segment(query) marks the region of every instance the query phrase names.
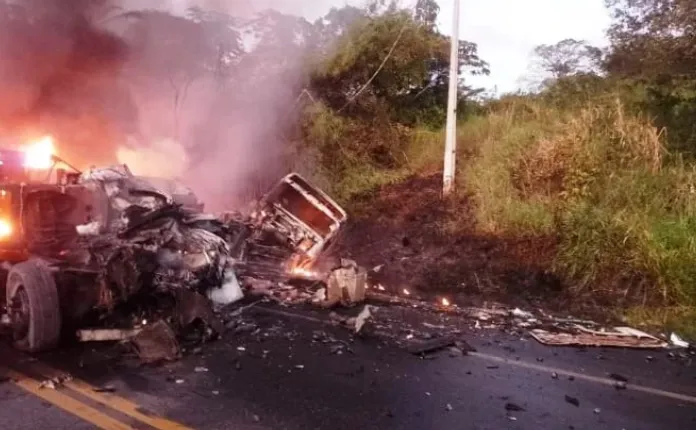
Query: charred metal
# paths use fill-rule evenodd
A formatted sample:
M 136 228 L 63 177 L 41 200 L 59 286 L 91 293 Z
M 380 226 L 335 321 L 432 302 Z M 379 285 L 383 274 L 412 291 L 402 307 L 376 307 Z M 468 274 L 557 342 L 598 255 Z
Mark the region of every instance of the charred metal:
M 0 185 L 0 222 L 8 227 L 0 241 L 0 256 L 4 287 L 3 324 L 10 329 L 16 348 L 31 352 L 54 348 L 68 329 L 85 329 L 87 324 L 97 324 L 101 332 L 80 331 L 78 337 L 85 341 L 127 337 L 149 362 L 156 358 L 154 339 L 169 339 L 170 330 L 180 335 L 195 329 L 201 339 L 215 338 L 224 328 L 214 312 L 214 306 L 230 304 L 244 297 L 239 278 L 250 277 L 280 281 L 317 276 L 315 263 L 333 244 L 346 221 L 346 212 L 329 197 L 297 174 L 287 175 L 261 199 L 249 215 L 233 212 L 215 216 L 204 213 L 203 206 L 189 189 L 173 181 L 135 176 L 123 165 L 68 173 L 60 168 L 47 180 L 31 182 L 14 182 L 6 177 Z M 177 356 L 175 347 L 169 346 L 162 354 L 167 360 Z M 141 319 L 152 323 L 132 324 Z

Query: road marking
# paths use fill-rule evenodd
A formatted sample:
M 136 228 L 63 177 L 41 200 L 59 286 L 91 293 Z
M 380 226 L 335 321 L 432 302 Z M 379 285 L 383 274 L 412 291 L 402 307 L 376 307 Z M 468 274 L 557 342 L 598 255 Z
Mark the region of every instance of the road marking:
M 96 392 L 97 388 L 85 382 L 78 379 L 73 378 L 63 382 L 62 386 L 71 390 L 104 406 L 121 413 L 158 430 L 194 430 L 184 425 L 161 417 L 153 413 L 146 411 L 135 403 L 112 393 L 104 393 Z M 49 379 L 68 375 L 66 372 L 62 372 L 40 362 L 31 362 L 27 366 L 34 371 Z
M 21 373 L 0 366 L 0 372 L 12 379 L 13 383 L 25 391 L 46 401 L 66 411 L 71 414 L 104 430 L 132 430 L 132 427 L 117 420 L 57 390 L 46 388 L 41 388 L 39 382 Z
M 467 355 L 490 361 L 497 362 L 539 371 L 551 373 L 555 372 L 560 375 L 571 376 L 577 379 L 612 386 L 616 386 L 617 381 L 608 378 L 593 376 L 557 368 L 516 360 L 511 360 L 507 358 L 478 352 L 468 352 Z M 636 391 L 680 401 L 696 404 L 696 397 L 688 395 L 664 390 L 650 387 L 632 384 L 627 384 L 627 388 Z M 255 308 L 260 311 L 286 317 L 304 320 L 326 325 L 334 325 L 333 322 L 310 316 L 293 314 L 295 313 L 260 307 Z
M 486 360 L 543 372 L 554 373 L 565 376 L 571 376 L 577 379 L 616 387 L 617 381 L 609 378 L 593 376 L 544 365 L 522 361 L 512 360 L 508 358 L 477 352 L 469 352 L 468 355 Z M 645 386 L 627 383 L 627 387 L 634 391 L 655 395 L 685 402 L 696 404 L 696 397 L 694 396 L 683 394 Z

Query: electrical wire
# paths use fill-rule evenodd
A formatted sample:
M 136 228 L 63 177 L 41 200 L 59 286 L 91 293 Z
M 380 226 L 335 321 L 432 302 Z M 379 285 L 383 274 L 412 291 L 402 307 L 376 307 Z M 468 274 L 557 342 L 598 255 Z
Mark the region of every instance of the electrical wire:
M 337 113 L 341 112 L 356 100 L 360 95 L 372 82 L 377 76 L 383 68 L 393 53 L 405 31 L 409 23 L 410 22 L 406 22 L 402 27 L 390 49 L 386 56 L 373 74 L 363 86 L 359 89 L 357 93 L 346 102 L 345 105 L 338 110 Z

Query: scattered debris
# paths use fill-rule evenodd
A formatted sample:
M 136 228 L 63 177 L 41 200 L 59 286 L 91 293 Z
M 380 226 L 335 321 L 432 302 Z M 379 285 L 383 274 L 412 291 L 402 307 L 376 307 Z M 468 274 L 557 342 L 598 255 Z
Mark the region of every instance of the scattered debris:
M 606 347 L 608 346 L 630 348 L 646 348 L 650 349 L 667 347 L 667 343 L 653 336 L 638 330 L 627 327 L 617 327 L 612 331 L 603 331 L 591 330 L 579 325 L 574 325 L 574 332 L 566 332 L 554 333 L 540 329 L 531 330 L 530 334 L 533 338 L 545 345 L 561 346 L 587 346 Z
M 407 350 L 412 354 L 417 355 L 421 355 L 429 353 L 438 351 L 455 345 L 455 339 L 449 335 L 444 337 L 436 338 L 428 340 L 422 341 L 413 341 L 407 346 Z
M 328 307 L 333 306 L 339 303 L 348 306 L 364 301 L 367 282 L 367 273 L 364 269 L 359 267 L 354 261 L 342 258 L 340 267 L 333 270 L 330 274 L 327 281 L 327 288 L 326 301 L 322 304 Z
M 570 395 L 565 395 L 565 401 L 568 403 L 577 407 L 579 407 L 580 403 L 578 399 L 574 397 L 568 396 Z
M 505 404 L 505 407 L 506 411 L 515 412 L 522 412 L 526 410 L 522 407 L 514 403 L 509 402 Z
M 115 387 L 108 385 L 101 387 L 96 387 L 92 390 L 98 393 L 112 393 L 116 391 Z
M 131 340 L 135 350 L 141 360 L 145 363 L 154 363 L 164 361 L 171 361 L 179 358 L 180 354 L 180 348 L 174 332 L 168 324 L 162 320 L 150 325 L 144 328 L 135 336 Z
M 671 333 L 670 337 L 670 341 L 672 345 L 678 348 L 685 348 L 685 349 L 690 347 L 690 344 L 684 340 L 678 335 L 675 333 Z
M 452 405 L 448 403 L 447 405 L 446 403 L 445 409 L 448 411 L 452 411 L 453 409 Z
M 370 311 L 371 310 L 370 305 L 366 305 L 356 318 L 355 323 L 355 333 L 359 333 L 367 321 L 372 315 Z
M 194 372 L 199 373 L 203 373 L 208 372 L 209 369 L 205 367 L 201 366 L 198 366 L 194 368 Z
M 141 329 L 82 329 L 77 331 L 77 337 L 79 341 L 84 342 L 118 341 L 130 339 L 141 331 Z
M 518 308 L 515 308 L 509 313 L 513 316 L 517 318 L 526 319 L 530 319 L 534 318 L 534 316 L 531 312 L 524 311 Z
M 56 389 L 56 385 L 54 381 L 49 379 L 50 380 L 45 380 L 40 383 L 39 385 L 39 389 L 42 389 L 47 388 L 55 390 Z
M 628 381 L 628 379 L 624 376 L 616 373 L 612 373 L 608 376 L 612 379 L 616 381 L 627 383 Z
M 46 388 L 55 390 L 63 386 L 67 382 L 71 381 L 72 377 L 69 375 L 63 375 L 59 376 L 44 380 L 39 384 L 39 389 L 44 389 Z

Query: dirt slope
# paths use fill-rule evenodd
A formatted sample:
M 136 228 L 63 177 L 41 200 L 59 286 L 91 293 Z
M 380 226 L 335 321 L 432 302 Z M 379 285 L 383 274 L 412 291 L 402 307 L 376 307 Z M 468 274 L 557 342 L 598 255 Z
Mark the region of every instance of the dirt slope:
M 397 184 L 385 186 L 374 194 L 356 199 L 351 205 L 354 217 L 344 237 L 339 252 L 349 256 L 368 268 L 384 265 L 379 274 L 379 281 L 389 290 L 399 292 L 405 288 L 416 294 L 431 298 L 443 295 L 462 305 L 482 305 L 493 301 L 520 306 L 541 306 L 548 309 L 567 309 L 567 302 L 561 282 L 548 272 L 554 251 L 553 239 L 506 238 L 481 235 L 475 232 L 469 204 L 465 196 L 446 204 L 440 197 L 441 175 L 433 175 L 424 177 L 416 176 Z M 457 227 L 457 233 L 446 233 L 445 225 L 453 221 Z

